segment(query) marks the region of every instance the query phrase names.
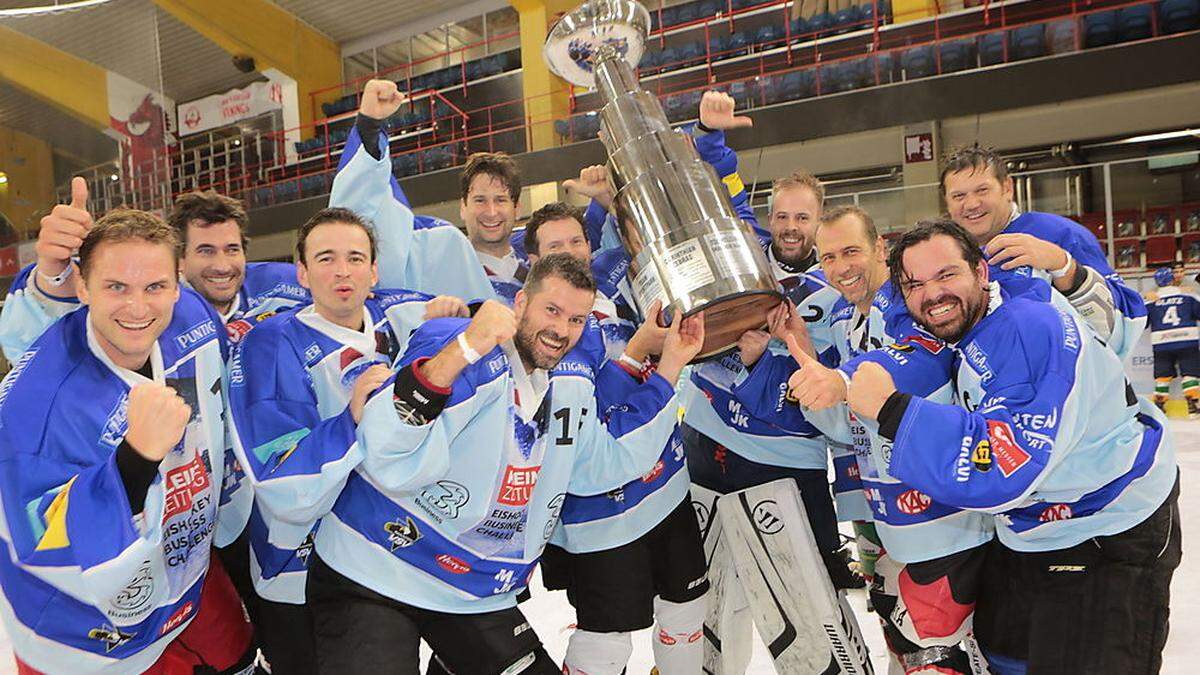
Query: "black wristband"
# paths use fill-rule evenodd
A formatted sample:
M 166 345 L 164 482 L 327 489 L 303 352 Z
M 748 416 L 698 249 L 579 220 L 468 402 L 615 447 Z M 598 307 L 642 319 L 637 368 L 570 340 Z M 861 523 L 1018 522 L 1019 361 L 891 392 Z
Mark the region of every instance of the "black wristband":
M 1075 269 L 1070 288 L 1062 294 L 1065 296 L 1070 296 L 1079 290 L 1086 281 L 1088 277 L 1088 270 L 1083 264 L 1076 261 Z
M 379 120 L 360 113 L 356 115 L 355 124 L 357 128 L 364 148 L 373 159 L 378 160 L 382 158 L 382 152 L 379 141 L 379 135 L 383 128 L 384 124 L 384 120 Z
M 696 127 L 700 130 L 705 133 L 712 133 L 718 130 L 710 128 L 705 125 L 700 121 L 697 121 Z
M 397 411 L 406 422 L 415 426 L 422 426 L 436 417 L 443 409 L 449 397 L 450 390 L 437 388 L 423 379 L 419 371 L 420 366 L 429 359 L 418 359 L 398 372 L 393 386 L 394 404 Z
M 123 439 L 116 449 L 116 460 L 118 472 L 121 478 L 133 515 L 139 514 L 143 511 L 147 492 L 158 472 L 160 462 L 146 459 L 130 446 L 128 442 Z
M 894 442 L 901 422 L 911 398 L 910 394 L 894 391 L 885 402 L 881 408 L 877 420 L 879 427 L 879 434 L 885 438 Z

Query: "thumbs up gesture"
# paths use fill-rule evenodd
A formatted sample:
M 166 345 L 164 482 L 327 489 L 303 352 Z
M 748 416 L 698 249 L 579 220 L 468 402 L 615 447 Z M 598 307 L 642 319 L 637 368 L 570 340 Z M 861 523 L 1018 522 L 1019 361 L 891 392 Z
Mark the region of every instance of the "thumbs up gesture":
M 788 380 L 789 392 L 788 397 L 803 406 L 815 410 L 822 410 L 833 406 L 845 400 L 847 388 L 846 381 L 840 373 L 823 365 L 800 344 L 794 334 L 789 334 L 786 338 L 789 351 L 800 367 Z
M 72 197 L 70 204 L 61 204 L 54 207 L 50 214 L 41 219 L 41 227 L 35 248 L 38 272 L 49 277 L 59 276 L 70 263 L 71 256 L 78 250 L 87 234 L 93 226 L 93 219 L 87 208 L 88 190 L 86 179 L 77 176 L 72 179 L 71 190 Z

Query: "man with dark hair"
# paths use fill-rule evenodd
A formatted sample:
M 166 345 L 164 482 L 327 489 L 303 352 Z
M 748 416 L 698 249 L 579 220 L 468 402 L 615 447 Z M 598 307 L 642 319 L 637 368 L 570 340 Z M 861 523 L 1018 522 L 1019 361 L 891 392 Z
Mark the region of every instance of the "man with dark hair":
M 510 241 L 519 208 L 522 186 L 519 170 L 515 162 L 505 153 L 479 152 L 469 157 L 460 177 L 460 215 L 470 241 L 486 274 L 499 296 L 511 301 L 524 282 L 528 267 L 513 250 Z
M 6 525 L 0 540 L 6 562 L 0 569 L 5 610 L 0 615 L 15 650 L 19 672 L 246 672 L 257 654 L 236 593 L 219 561 L 211 557 L 224 465 L 223 335 L 216 313 L 195 292 L 178 286 L 176 233 L 152 213 L 118 209 L 91 225 L 79 244 L 79 273 L 74 283 L 84 307 L 51 326 L 15 364 L 0 394 L 0 500 Z
M 526 251 L 531 263 L 535 263 L 538 256 L 562 252 L 568 253 L 583 260 L 590 261 L 592 254 L 591 246 L 584 231 L 584 210 L 570 205 L 564 202 L 552 202 L 534 211 L 526 223 L 524 240 Z M 539 241 L 539 232 L 544 229 L 543 242 Z
M 1134 395 L 1117 356 L 1091 335 L 1089 325 L 1076 313 L 1032 297 L 1013 297 L 989 278 L 989 269 L 970 234 L 950 221 L 921 222 L 896 242 L 888 260 L 892 279 L 900 288 L 909 312 L 921 328 L 954 348 L 957 404 L 938 403 L 897 389 L 890 374 L 876 363 L 860 363 L 851 381 L 847 401 L 857 416 L 878 422 L 880 436 L 892 442 L 888 471 L 941 504 L 994 514 L 997 536 L 987 552 L 975 618 L 976 634 L 996 672 L 1158 672 L 1166 638 L 1170 579 L 1180 559 L 1177 467 L 1165 418 L 1151 403 Z
M 428 318 L 468 315 L 463 301 L 450 297 L 435 298 L 412 291 L 376 288 L 378 273 L 373 230 L 350 210 L 330 207 L 317 213 L 299 228 L 296 248 L 298 282 L 312 294 L 313 304 L 284 311 L 246 335 L 231 358 L 229 395 L 233 449 L 253 486 L 254 504 L 247 530 L 256 592 L 261 599 L 255 618 L 260 626 L 260 641 L 273 667 L 284 673 L 315 672 L 316 663 L 311 641 L 297 641 L 297 635 L 311 635 L 313 621 L 305 600 L 306 563 L 312 547 L 312 533 L 361 457 L 354 440 L 364 400 L 391 373 L 387 366 L 403 351 L 409 335 Z
M 854 484 L 859 498 L 866 495 L 872 523 L 855 522 L 864 572 L 871 582 L 870 596 L 883 627 L 889 651 L 907 672 L 926 665 L 942 672 L 972 673 L 969 654 L 957 645 L 967 638 L 984 548 L 993 535 L 992 517 L 945 506 L 895 479 L 887 470 L 888 442 L 879 436 L 875 423 L 861 419 L 842 404 L 823 412 L 788 404 L 807 403 L 820 395 L 822 378 L 841 380 L 845 376 L 820 364 L 811 352 L 805 330 L 787 335 L 791 356 L 765 354 L 756 362 L 747 379 L 734 388 L 741 402 L 755 414 L 785 428 L 811 422 L 830 438 L 853 446 L 852 467 L 837 456 L 834 460 L 840 513 L 849 495 L 837 483 Z M 815 243 L 822 270 L 843 299 L 834 307 L 831 320 L 841 363 L 864 357 L 881 366 L 909 392 L 937 402 L 951 403 L 953 393 L 949 375 L 953 356 L 951 350 L 935 340 L 916 336 L 911 321 L 895 321 L 900 300 L 889 277 L 887 246 L 867 212 L 856 206 L 842 206 L 825 212 L 816 232 Z M 789 396 L 787 382 L 798 367 L 806 381 L 798 382 Z M 871 549 L 878 555 L 872 564 Z
M 992 149 L 973 145 L 954 149 L 944 158 L 940 184 L 947 211 L 953 220 L 973 236 L 978 245 L 983 247 L 989 263 L 1004 271 L 1028 271 L 1045 280 L 1077 310 L 1118 355 L 1124 357 L 1131 353 L 1146 325 L 1146 307 L 1140 295 L 1128 286 L 1110 266 L 1094 235 L 1074 221 L 1054 214 L 1034 212 L 1021 213 L 1014 200 L 1013 182 L 1002 158 Z
M 511 309 L 495 301 L 485 302 L 472 319 L 429 320 L 413 335 L 395 373 L 366 401 L 356 434 L 362 461 L 349 477 L 315 537 L 317 559 L 309 573 L 308 596 L 315 618 L 319 670 L 351 673 L 383 662 L 403 673 L 417 673 L 419 639 L 427 641 L 452 673 L 560 673 L 514 604 L 558 519 L 566 491 L 600 495 L 649 471 L 674 428 L 673 382 L 703 342 L 701 320 L 676 321 L 667 337 L 659 370 L 616 411 L 597 411 L 595 384 L 612 370 L 593 368 L 593 357 L 575 349 L 586 329 L 596 289 L 585 263 L 564 253 L 540 258 Z
M 185 194 L 177 198 L 167 222 L 179 232 L 182 243 L 182 257 L 180 269 L 184 279 L 213 305 L 221 315 L 229 318 L 239 305 L 247 271 L 246 253 L 248 218 L 241 202 L 210 190 Z

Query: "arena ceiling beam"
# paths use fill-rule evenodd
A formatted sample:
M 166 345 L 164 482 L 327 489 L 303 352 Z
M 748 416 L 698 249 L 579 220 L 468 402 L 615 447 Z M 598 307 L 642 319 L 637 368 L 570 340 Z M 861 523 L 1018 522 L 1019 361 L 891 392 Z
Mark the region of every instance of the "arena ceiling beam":
M 104 68 L 4 26 L 0 26 L 0 79 L 31 95 L 72 115 L 98 130 L 109 128 L 109 119 L 106 72 Z
M 245 55 L 253 58 L 258 71 L 274 68 L 296 80 L 299 98 L 300 122 L 305 128 L 303 136 L 312 136 L 312 129 L 308 126 L 321 115 L 315 113 L 320 103 L 341 97 L 340 89 L 328 89 L 314 99 L 310 94 L 336 86 L 342 79 L 341 51 L 338 44 L 297 17 L 266 0 L 154 0 L 155 4 L 226 51 L 232 56 Z

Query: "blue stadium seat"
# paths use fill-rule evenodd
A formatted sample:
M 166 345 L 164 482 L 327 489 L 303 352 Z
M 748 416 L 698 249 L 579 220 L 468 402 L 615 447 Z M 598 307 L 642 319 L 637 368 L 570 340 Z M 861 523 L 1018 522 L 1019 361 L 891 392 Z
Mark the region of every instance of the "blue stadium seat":
M 1084 17 L 1084 46 L 1090 48 L 1110 45 L 1115 43 L 1117 39 L 1117 23 L 1115 11 L 1108 11 L 1088 15 Z
M 273 195 L 273 191 L 271 187 L 259 187 L 254 190 L 253 195 L 254 202 L 259 205 L 266 205 L 271 203 Z
M 466 65 L 466 78 L 468 82 L 481 79 L 482 75 L 482 60 L 471 60 Z
M 939 53 L 941 73 L 951 73 L 967 69 L 973 65 L 971 49 L 974 43 L 970 40 L 958 40 L 952 42 L 944 43 L 939 46 Z
M 679 23 L 678 16 L 679 10 L 678 6 L 662 8 L 660 20 L 662 28 L 669 28 Z M 657 16 L 660 12 L 654 12 Z
M 846 78 L 846 73 L 842 63 L 834 63 L 817 67 L 817 74 L 818 95 L 826 95 L 843 90 Z
M 899 80 L 896 70 L 898 66 L 895 58 L 892 53 L 881 53 L 876 56 L 875 70 L 878 76 L 878 84 L 887 84 Z M 875 73 L 871 73 L 871 84 L 875 83 Z
M 643 70 L 652 70 L 658 67 L 661 62 L 662 51 L 654 49 L 647 49 L 643 54 L 638 67 Z
M 730 84 L 728 92 L 731 97 L 735 100 L 735 104 L 740 108 L 758 104 L 755 100 L 755 94 L 753 86 L 745 81 L 738 81 Z
M 299 195 L 298 183 L 294 180 L 289 180 L 277 184 L 273 186 L 273 197 L 275 203 L 281 203 L 295 200 Z
M 670 47 L 662 50 L 659 62 L 659 67 L 665 70 L 673 70 L 682 67 L 680 50 L 674 47 Z
M 874 4 L 869 2 L 864 4 L 859 5 L 857 9 L 858 13 L 857 20 L 865 24 L 869 25 L 873 23 L 875 9 Z
M 833 22 L 833 17 L 827 12 L 821 12 L 810 17 L 808 21 L 809 27 L 809 31 L 815 34 L 815 37 L 822 37 L 828 35 Z
M 769 47 L 783 39 L 784 35 L 782 28 L 772 23 L 768 23 L 759 28 L 756 32 L 755 37 L 755 42 L 761 50 Z
M 812 69 L 787 72 L 783 75 L 780 82 L 779 100 L 784 101 L 795 100 L 812 96 L 814 84 L 814 77 Z
M 979 37 L 978 44 L 979 61 L 981 66 L 987 66 L 996 65 L 1004 62 L 1005 58 L 1006 33 L 1002 32 L 986 33 Z
M 790 22 L 790 27 L 791 37 L 793 40 L 800 39 L 804 40 L 808 39 L 807 34 L 812 30 L 807 19 L 801 17 L 797 17 Z
M 570 130 L 570 126 L 567 120 L 558 119 L 553 121 L 553 127 L 555 131 L 561 138 L 565 139 L 569 137 Z
M 726 3 L 715 0 L 703 0 L 699 3 L 697 13 L 700 18 L 708 18 L 713 17 L 726 9 Z
M 762 3 L 765 0 L 731 0 L 731 6 L 733 10 L 745 9 Z
M 710 36 L 708 43 L 708 50 L 710 57 L 716 59 L 725 58 L 729 49 L 729 36 L 721 34 Z
M 1200 0 L 1162 0 L 1157 4 L 1160 32 L 1166 34 L 1181 32 L 1200 28 Z
M 684 65 L 690 65 L 706 60 L 705 43 L 698 41 L 694 41 L 685 44 L 680 47 L 679 53 L 680 59 Z
M 746 54 L 748 50 L 748 46 L 752 41 L 752 36 L 746 31 L 736 31 L 730 34 L 729 43 L 730 56 L 737 56 Z
M 782 80 L 784 76 L 778 75 L 765 77 L 759 82 L 763 96 L 763 102 L 767 105 L 773 104 L 782 101 L 784 92 Z
M 316 174 L 302 177 L 299 182 L 300 191 L 304 197 L 308 197 L 327 193 L 329 188 L 328 179 L 328 174 Z
M 580 140 L 597 138 L 600 128 L 600 116 L 597 114 L 584 115 L 583 123 L 580 128 Z
M 905 50 L 901 56 L 901 66 L 904 71 L 905 79 L 916 79 L 936 74 L 937 70 L 936 58 L 932 46 L 928 45 L 923 45 Z
M 1047 49 L 1044 23 L 1030 26 L 1024 26 L 1016 28 L 1011 31 L 1010 60 L 1020 60 L 1045 56 Z
M 699 17 L 697 4 L 693 3 L 689 3 L 678 6 L 676 18 L 677 20 L 677 24 L 682 24 L 696 21 Z
M 831 27 L 833 33 L 835 34 L 848 32 L 858 22 L 859 14 L 856 8 L 848 8 L 839 11 L 833 15 Z
M 1122 42 L 1149 38 L 1153 35 L 1152 16 L 1153 7 L 1147 5 L 1140 5 L 1121 9 L 1117 11 L 1117 24 L 1118 40 Z
M 1078 21 L 1074 19 L 1063 19 L 1058 21 L 1050 22 L 1047 26 L 1047 40 L 1050 54 L 1061 54 L 1076 51 L 1076 33 Z

